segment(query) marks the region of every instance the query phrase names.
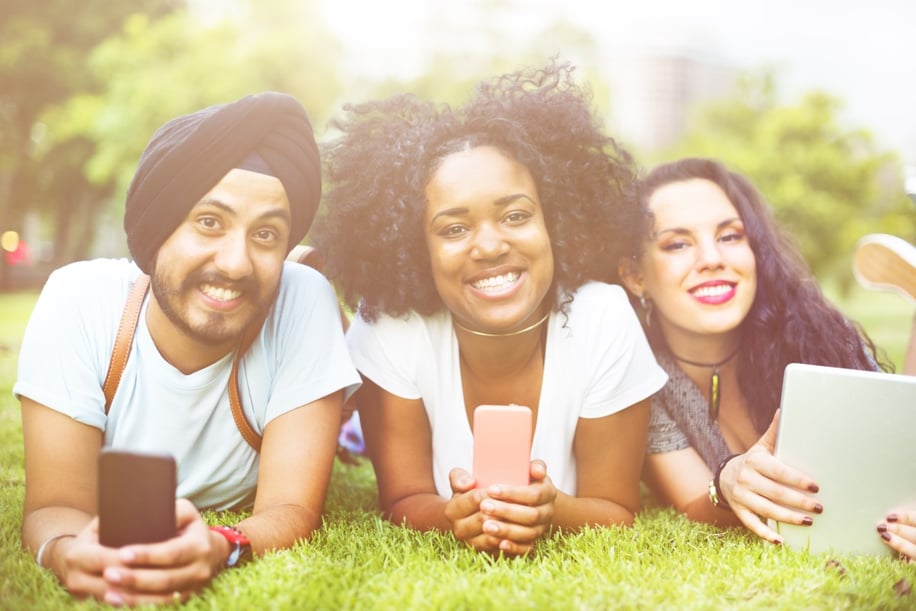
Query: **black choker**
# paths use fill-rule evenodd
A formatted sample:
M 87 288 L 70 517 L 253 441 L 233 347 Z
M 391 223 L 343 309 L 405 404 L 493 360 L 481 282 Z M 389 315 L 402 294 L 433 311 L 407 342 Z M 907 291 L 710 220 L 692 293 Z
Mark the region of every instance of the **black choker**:
M 726 364 L 736 356 L 740 348 L 739 345 L 731 354 L 721 361 L 717 363 L 703 363 L 693 361 L 679 357 L 672 352 L 672 356 L 678 361 L 697 367 L 712 368 L 709 392 L 709 406 L 708 408 L 710 420 L 716 421 L 718 417 L 721 389 L 720 391 L 719 369 L 722 365 Z

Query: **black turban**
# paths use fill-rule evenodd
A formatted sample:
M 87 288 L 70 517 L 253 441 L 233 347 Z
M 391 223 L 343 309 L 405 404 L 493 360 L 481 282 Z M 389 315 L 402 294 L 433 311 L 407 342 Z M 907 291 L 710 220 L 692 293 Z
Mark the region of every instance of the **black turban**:
M 124 223 L 130 253 L 140 268 L 147 274 L 160 246 L 185 218 L 192 207 L 230 171 L 253 153 L 260 156 L 283 185 L 290 203 L 292 221 L 289 244 L 290 249 L 302 240 L 310 227 L 320 199 L 321 177 L 318 148 L 308 118 L 301 104 L 291 96 L 275 92 L 264 92 L 247 96 L 233 103 L 213 106 L 169 121 L 156 131 L 143 153 L 127 194 Z

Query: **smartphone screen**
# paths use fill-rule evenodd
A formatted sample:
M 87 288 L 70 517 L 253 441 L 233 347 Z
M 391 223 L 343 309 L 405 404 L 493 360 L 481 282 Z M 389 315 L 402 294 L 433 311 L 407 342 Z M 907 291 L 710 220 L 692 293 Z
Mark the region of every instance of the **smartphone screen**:
M 524 485 L 529 484 L 529 467 L 531 447 L 532 415 L 530 408 L 516 405 L 480 405 L 474 411 L 473 435 L 474 439 L 473 472 L 477 487 L 487 487 L 493 484 Z
M 175 503 L 176 477 L 176 464 L 173 457 L 167 454 L 140 453 L 106 448 L 99 453 L 98 501 L 99 513 L 99 538 L 102 545 L 114 547 L 137 543 L 148 543 L 166 540 L 176 535 Z

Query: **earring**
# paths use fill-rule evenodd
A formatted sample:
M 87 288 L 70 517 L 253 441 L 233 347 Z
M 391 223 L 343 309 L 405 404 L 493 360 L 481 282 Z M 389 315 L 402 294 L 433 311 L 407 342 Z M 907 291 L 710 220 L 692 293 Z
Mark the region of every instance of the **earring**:
M 645 297 L 645 294 L 641 294 L 639 297 L 640 305 L 644 312 L 644 316 L 645 324 L 647 328 L 651 326 L 651 318 L 653 307 L 653 302 Z

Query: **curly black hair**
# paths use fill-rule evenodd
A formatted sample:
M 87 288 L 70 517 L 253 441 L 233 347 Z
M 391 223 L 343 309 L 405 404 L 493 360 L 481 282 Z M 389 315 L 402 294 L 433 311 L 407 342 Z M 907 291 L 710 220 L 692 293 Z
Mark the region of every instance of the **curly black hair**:
M 747 178 L 730 170 L 717 159 L 685 158 L 655 167 L 638 185 L 642 204 L 648 211 L 648 201 L 656 190 L 668 184 L 697 178 L 707 180 L 719 186 L 736 209 L 744 225 L 749 245 L 756 259 L 757 291 L 749 312 L 742 324 L 742 341 L 738 355 L 738 372 L 739 386 L 750 405 L 751 417 L 756 429 L 762 434 L 768 426 L 780 402 L 785 366 L 793 362 L 866 370 L 893 370 L 893 365 L 880 357 L 873 342 L 858 324 L 848 319 L 828 301 L 793 241 L 778 227 L 764 198 Z M 669 351 L 657 326 L 646 326 L 647 335 L 654 350 Z M 647 233 L 638 244 L 644 245 L 650 237 Z
M 473 99 L 460 109 L 421 100 L 410 94 L 344 107 L 345 115 L 330 124 L 342 134 L 322 148 L 327 189 L 323 209 L 316 223 L 313 242 L 326 255 L 326 274 L 340 285 L 346 303 L 371 322 L 381 313 L 398 317 L 412 310 L 426 316 L 444 308 L 434 284 L 423 229 L 427 183 L 444 157 L 467 147 L 492 146 L 528 168 L 541 201 L 554 258 L 553 307 L 562 311 L 572 299 L 574 291 L 588 280 L 617 281 L 616 272 L 609 263 L 628 250 L 645 218 L 635 196 L 636 167 L 630 155 L 605 133 L 591 109 L 589 93 L 573 81 L 574 67 L 552 60 L 541 68 L 520 70 L 479 84 Z

